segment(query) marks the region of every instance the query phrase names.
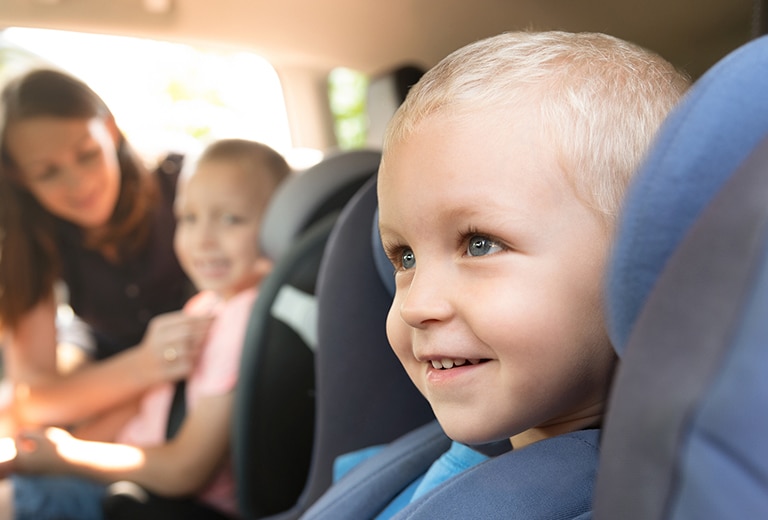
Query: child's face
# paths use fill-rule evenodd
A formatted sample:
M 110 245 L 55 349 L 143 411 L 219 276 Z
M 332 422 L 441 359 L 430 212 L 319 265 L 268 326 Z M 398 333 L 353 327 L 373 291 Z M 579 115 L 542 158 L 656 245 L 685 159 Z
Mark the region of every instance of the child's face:
M 412 137 L 389 148 L 379 179 L 380 223 L 384 245 L 396 269 L 396 294 L 386 323 L 390 343 L 414 383 L 427 398 L 447 435 L 466 443 L 488 442 L 509 437 L 517 447 L 540 439 L 597 424 L 602 413 L 615 358 L 604 328 L 601 283 L 608 245 L 608 233 L 602 221 L 578 201 L 559 168 L 551 146 L 540 138 L 535 118 L 521 112 L 511 121 L 488 112 L 461 123 L 436 114 L 420 124 Z
M 259 255 L 258 241 L 262 209 L 255 201 L 262 200 L 258 193 L 259 183 L 235 164 L 225 161 L 208 161 L 200 164 L 193 176 L 180 185 L 176 200 L 177 225 L 174 246 L 181 265 L 199 290 L 213 290 L 226 299 L 248 287 L 255 285 L 265 273 L 267 260 Z
M 10 125 L 5 139 L 8 152 L 16 164 L 22 182 L 44 208 L 58 217 L 69 221 L 86 229 L 93 229 L 105 225 L 113 213 L 120 192 L 120 173 L 116 150 L 117 130 L 112 120 L 64 118 L 42 116 L 21 120 Z

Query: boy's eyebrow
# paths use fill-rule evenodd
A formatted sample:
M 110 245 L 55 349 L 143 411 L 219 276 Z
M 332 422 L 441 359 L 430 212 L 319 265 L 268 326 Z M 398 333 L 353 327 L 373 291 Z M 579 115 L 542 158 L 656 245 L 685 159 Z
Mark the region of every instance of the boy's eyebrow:
M 386 224 L 382 224 L 381 220 L 379 220 L 378 227 L 378 231 L 380 236 L 389 235 L 393 235 L 400 236 L 400 234 L 396 231 L 392 229 L 387 225 Z
M 453 224 L 460 220 L 462 226 L 477 226 L 479 232 L 492 232 L 488 228 L 515 226 L 519 228 L 521 224 L 532 222 L 535 218 L 526 212 L 517 211 L 506 206 L 496 208 L 465 206 L 458 206 L 446 210 L 435 215 L 439 221 Z M 403 239 L 402 232 L 379 218 L 378 227 L 379 234 L 382 238 L 386 236 L 389 241 L 395 241 Z
M 479 221 L 478 224 L 489 224 L 498 225 L 509 224 L 513 222 L 524 222 L 532 220 L 532 218 L 528 211 L 522 209 L 522 208 L 509 205 L 490 207 L 486 205 L 480 207 L 475 204 L 467 205 L 455 206 L 446 210 L 441 216 L 442 219 L 451 220 L 458 220 Z

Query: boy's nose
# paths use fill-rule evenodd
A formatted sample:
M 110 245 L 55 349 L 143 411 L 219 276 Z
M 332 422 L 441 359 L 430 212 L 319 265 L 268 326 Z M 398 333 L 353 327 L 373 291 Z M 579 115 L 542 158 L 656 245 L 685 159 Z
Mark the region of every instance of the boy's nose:
M 431 323 L 449 320 L 453 312 L 453 306 L 451 298 L 451 289 L 450 276 L 441 271 L 424 269 L 419 272 L 414 273 L 409 286 L 397 289 L 398 294 L 402 292 L 399 309 L 401 318 L 410 326 L 416 328 L 421 328 Z
M 215 244 L 216 240 L 216 233 L 213 226 L 210 222 L 202 221 L 198 227 L 196 235 L 196 240 L 198 247 L 205 248 L 210 247 Z

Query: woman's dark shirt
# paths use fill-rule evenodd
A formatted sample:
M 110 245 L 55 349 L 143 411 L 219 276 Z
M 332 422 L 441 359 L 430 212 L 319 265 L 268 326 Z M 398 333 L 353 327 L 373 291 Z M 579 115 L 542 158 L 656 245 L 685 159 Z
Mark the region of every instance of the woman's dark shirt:
M 103 359 L 140 342 L 150 319 L 159 314 L 180 309 L 191 294 L 191 284 L 179 265 L 173 250 L 175 219 L 173 212 L 173 199 L 181 162 L 180 157 L 169 157 L 155 173 L 160 183 L 160 202 L 155 209 L 147 247 L 134 256 L 119 264 L 107 261 L 101 254 L 83 247 L 81 229 L 65 221 L 60 222 L 57 236 L 62 265 L 62 278 L 69 290 L 69 302 L 75 313 L 91 328 L 96 340 L 95 359 Z

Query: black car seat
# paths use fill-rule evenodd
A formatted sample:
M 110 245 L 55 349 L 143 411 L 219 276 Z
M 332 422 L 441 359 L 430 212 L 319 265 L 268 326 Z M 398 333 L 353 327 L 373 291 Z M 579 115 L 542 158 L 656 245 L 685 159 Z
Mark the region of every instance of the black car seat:
M 607 416 L 597 485 L 594 519 L 650 520 L 768 518 L 768 289 L 766 256 L 768 235 L 768 37 L 762 37 L 732 52 L 704 75 L 665 124 L 627 200 L 609 276 L 608 291 L 611 336 L 622 359 Z
M 317 309 L 315 289 L 320 262 L 329 233 L 342 208 L 350 198 L 378 169 L 380 155 L 378 151 L 361 150 L 336 154 L 287 181 L 278 189 L 266 211 L 261 236 L 262 252 L 275 261 L 274 270 L 263 282 L 247 328 L 233 415 L 232 448 L 240 511 L 244 519 L 263 518 L 289 509 L 294 506 L 305 485 L 313 447 L 315 403 L 315 351 L 317 347 Z
M 274 262 L 274 270 L 262 283 L 247 326 L 233 412 L 232 445 L 238 504 L 243 519 L 264 518 L 292 508 L 304 487 L 312 453 L 315 407 L 315 367 L 314 352 L 317 346 L 315 286 L 321 257 L 330 231 L 342 208 L 359 188 L 376 173 L 380 159 L 379 151 L 359 150 L 334 154 L 309 169 L 286 180 L 278 189 L 266 209 L 260 237 L 262 253 Z M 105 500 L 105 515 L 108 520 L 178 518 L 209 520 L 223 518 L 221 514 L 192 501 L 166 499 L 154 496 L 134 486 L 121 484 Z

